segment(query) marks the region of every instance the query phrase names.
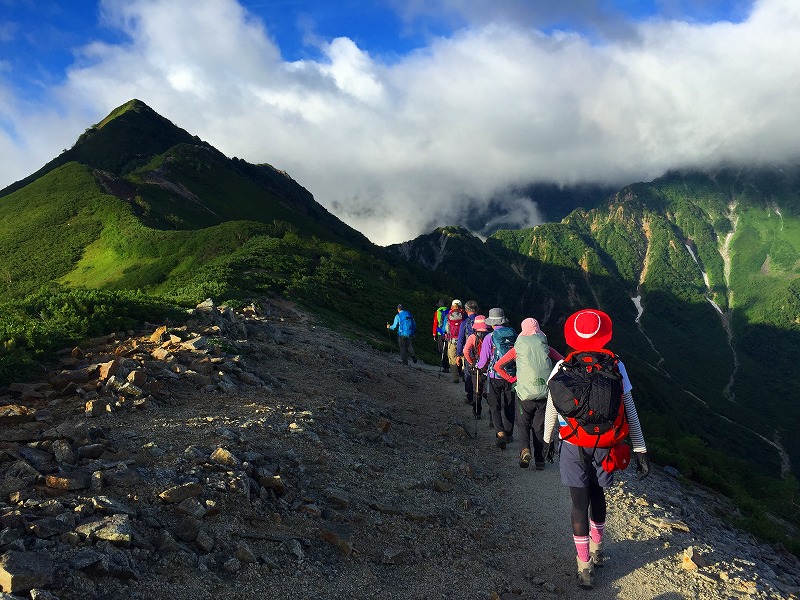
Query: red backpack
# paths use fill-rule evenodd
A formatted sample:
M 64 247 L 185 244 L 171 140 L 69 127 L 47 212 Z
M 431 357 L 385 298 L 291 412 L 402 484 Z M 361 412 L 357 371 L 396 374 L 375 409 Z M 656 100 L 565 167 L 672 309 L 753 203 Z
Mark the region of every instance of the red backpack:
M 475 339 L 475 343 L 474 347 L 472 351 L 474 354 L 474 361 L 476 366 L 480 356 L 481 350 L 484 339 L 488 335 L 489 331 L 474 331 L 472 335 L 474 335 Z
M 457 340 L 460 329 L 464 321 L 464 313 L 460 311 L 450 311 L 447 316 L 446 335 L 446 340 Z
M 627 437 L 629 428 L 622 399 L 623 391 L 622 378 L 617 364 L 618 360 L 612 351 L 602 349 L 594 351 L 573 352 L 568 355 L 547 384 L 555 407 L 568 424 L 560 428 L 561 438 L 578 446 L 596 448 L 610 448 L 618 444 Z

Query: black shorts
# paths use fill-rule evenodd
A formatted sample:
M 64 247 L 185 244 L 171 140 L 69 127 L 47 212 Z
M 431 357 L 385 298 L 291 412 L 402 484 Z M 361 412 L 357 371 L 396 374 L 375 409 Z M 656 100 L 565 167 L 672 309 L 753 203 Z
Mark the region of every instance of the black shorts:
M 614 480 L 613 473 L 606 472 L 601 465 L 602 461 L 609 452 L 609 448 L 583 448 L 562 440 L 559 455 L 559 465 L 561 481 L 565 485 L 571 487 L 587 487 L 592 483 L 604 488 L 610 486 Z

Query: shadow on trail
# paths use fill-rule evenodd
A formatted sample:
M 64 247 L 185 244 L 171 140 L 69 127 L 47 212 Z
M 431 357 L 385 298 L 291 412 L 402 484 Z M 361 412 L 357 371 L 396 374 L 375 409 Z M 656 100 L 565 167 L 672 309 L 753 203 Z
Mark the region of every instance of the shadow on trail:
M 660 561 L 666 561 L 668 565 L 677 550 L 673 545 L 666 547 L 659 537 L 645 540 L 629 540 L 609 541 L 606 552 L 608 559 L 607 564 L 596 570 L 596 589 L 608 588 L 614 592 L 614 596 L 591 596 L 595 598 L 637 598 L 659 600 L 683 600 L 689 596 L 682 593 L 670 571 L 662 567 L 648 566 Z M 625 519 L 624 510 L 613 516 Z M 626 580 L 633 574 L 637 575 L 636 581 Z M 609 515 L 615 506 L 610 502 Z M 635 595 L 631 595 L 633 584 Z

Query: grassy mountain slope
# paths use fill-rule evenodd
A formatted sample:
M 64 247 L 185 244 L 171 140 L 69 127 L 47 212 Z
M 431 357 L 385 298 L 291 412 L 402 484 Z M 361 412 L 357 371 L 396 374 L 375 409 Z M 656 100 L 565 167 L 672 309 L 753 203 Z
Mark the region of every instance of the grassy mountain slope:
M 200 229 L 233 220 L 255 220 L 270 224 L 275 219 L 284 220 L 303 233 L 366 247 L 370 245 L 364 236 L 346 225 L 315 202 L 311 194 L 285 174 L 267 165 L 252 165 L 238 159 L 229 159 L 205 142 L 176 126 L 140 101 L 133 100 L 114 110 L 103 121 L 85 131 L 74 146 L 30 176 L 0 191 L 0 199 L 14 194 L 14 201 L 20 202 L 18 193 L 29 184 L 49 175 L 65 165 L 75 163 L 87 167 L 103 192 L 128 202 L 141 222 L 156 229 Z M 26 190 L 21 195 L 39 194 L 38 190 Z
M 119 323 L 104 307 L 126 305 L 127 314 L 143 312 L 128 305 L 155 306 L 148 298 L 162 299 L 165 303 L 192 305 L 208 297 L 233 301 L 273 294 L 286 295 L 312 306 L 378 345 L 393 342 L 384 332 L 384 323 L 393 318 L 398 301 L 408 305 L 423 325 L 438 295 L 450 295 L 437 288 L 441 281 L 453 282 L 414 266 L 374 245 L 315 202 L 311 194 L 285 174 L 267 165 L 254 165 L 225 156 L 135 100 L 115 109 L 108 117 L 81 136 L 75 146 L 26 179 L 0 192 L 0 299 L 7 315 L 0 323 L 0 360 L 29 351 L 35 354 L 54 344 Z M 83 309 L 94 311 L 88 320 L 78 314 Z M 4 372 L 15 373 L 14 361 Z
M 0 191 L 0 238 L 7 242 L 0 247 L 0 262 L 5 270 L 0 298 L 19 297 L 57 281 L 71 286 L 82 285 L 115 289 L 161 286 L 175 277 L 194 270 L 200 263 L 237 248 L 255 232 L 293 232 L 362 249 L 374 248 L 365 237 L 337 219 L 314 201 L 310 193 L 284 174 L 266 165 L 252 165 L 237 159 L 230 159 L 160 116 L 139 101 L 134 100 L 118 108 L 80 137 L 74 146 L 28 178 Z M 234 221 L 249 222 L 239 226 L 229 225 Z

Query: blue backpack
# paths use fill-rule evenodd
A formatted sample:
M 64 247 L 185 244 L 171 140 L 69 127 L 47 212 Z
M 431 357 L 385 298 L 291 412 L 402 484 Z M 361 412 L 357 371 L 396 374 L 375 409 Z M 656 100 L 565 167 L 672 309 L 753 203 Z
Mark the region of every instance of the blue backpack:
M 494 370 L 494 364 L 513 347 L 517 337 L 516 332 L 512 328 L 504 326 L 496 327 L 492 332 L 493 352 L 489 365 L 488 370 L 491 374 Z M 516 373 L 516 366 L 508 365 L 504 365 L 504 369 L 513 377 Z
M 416 324 L 412 315 L 407 311 L 403 311 L 400 315 L 400 321 L 398 327 L 398 335 L 409 337 L 415 336 L 416 332 Z

